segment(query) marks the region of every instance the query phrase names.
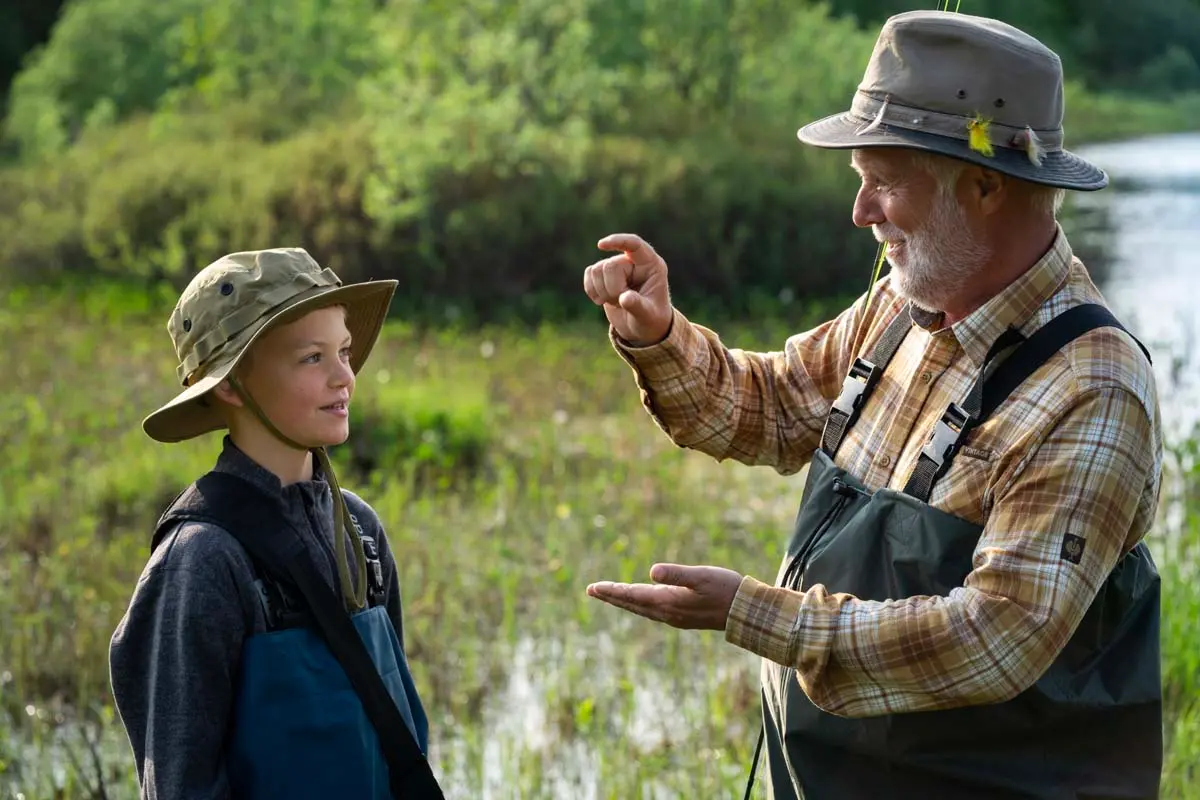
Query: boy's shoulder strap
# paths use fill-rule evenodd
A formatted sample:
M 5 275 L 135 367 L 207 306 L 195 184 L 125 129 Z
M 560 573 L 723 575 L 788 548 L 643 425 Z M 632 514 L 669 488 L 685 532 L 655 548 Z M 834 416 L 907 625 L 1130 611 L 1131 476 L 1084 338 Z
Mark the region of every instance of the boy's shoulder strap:
M 312 616 L 316 629 L 344 670 L 377 733 L 389 771 L 392 793 L 395 798 L 444 798 L 428 762 L 388 692 L 364 644 L 337 595 L 312 565 L 299 536 L 288 536 L 289 524 L 279 504 L 248 482 L 227 473 L 211 471 L 189 486 L 163 516 L 156 532 L 156 539 L 176 521 L 184 518 L 211 521 L 232 535 L 266 570 L 299 590 Z
M 261 506 L 270 506 L 269 497 L 259 493 L 252 504 L 225 495 L 223 490 L 228 485 L 223 481 L 212 482 L 203 479 L 192 484 L 179 493 L 159 518 L 151 540 L 151 552 L 157 549 L 168 535 L 181 523 L 190 521 L 208 523 L 221 529 L 237 541 L 249 558 L 256 576 L 254 584 L 266 619 L 268 631 L 311 625 L 310 616 L 296 597 L 297 592 L 278 567 L 277 554 L 266 550 L 258 535 L 251 537 L 245 535 L 248 529 L 270 530 L 273 537 L 286 528 L 286 521 L 278 514 L 273 521 L 260 520 L 247 525 L 247 515 L 252 513 L 251 506 L 261 514 Z
M 232 484 L 222 479 L 210 480 L 210 475 L 224 475 L 214 471 L 207 474 L 178 494 L 158 520 L 151 542 L 151 553 L 180 522 L 195 521 L 212 523 L 229 533 L 243 546 L 260 572 L 271 581 L 286 585 L 290 583 L 278 567 L 280 554 L 275 542 L 269 544 L 269 551 L 264 551 L 259 541 L 261 536 L 249 537 L 239 535 L 238 529 L 245 529 L 246 514 L 261 514 L 265 507 L 272 512 L 271 520 L 256 516 L 254 528 L 282 531 L 288 526 L 281 510 L 264 494 L 255 489 L 253 502 L 226 496 L 226 492 Z M 374 538 L 366 535 L 357 519 L 352 517 L 356 534 L 363 541 L 367 567 L 368 595 L 370 605 L 384 605 L 386 588 L 384 584 L 378 546 Z M 235 478 L 241 485 L 247 482 Z M 246 543 L 251 538 L 255 546 Z
M 353 512 L 348 511 L 348 515 L 355 532 L 363 546 L 366 568 L 366 579 L 368 583 L 368 602 L 370 606 L 385 605 L 386 595 L 379 544 L 374 537 L 366 534 L 360 521 Z M 342 489 L 344 501 L 349 510 L 349 493 Z

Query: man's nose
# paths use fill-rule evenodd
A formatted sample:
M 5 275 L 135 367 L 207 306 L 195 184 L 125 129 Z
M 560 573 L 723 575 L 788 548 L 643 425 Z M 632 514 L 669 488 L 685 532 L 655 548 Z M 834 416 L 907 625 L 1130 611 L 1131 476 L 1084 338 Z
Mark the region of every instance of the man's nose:
M 852 213 L 853 223 L 858 227 L 862 228 L 883 224 L 886 220 L 881 207 L 877 200 L 874 192 L 870 192 L 863 188 L 857 194 Z

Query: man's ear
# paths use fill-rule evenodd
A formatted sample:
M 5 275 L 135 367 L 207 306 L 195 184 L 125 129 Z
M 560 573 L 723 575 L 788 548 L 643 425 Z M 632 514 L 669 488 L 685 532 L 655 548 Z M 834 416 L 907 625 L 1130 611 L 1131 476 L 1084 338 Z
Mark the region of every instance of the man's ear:
M 978 167 L 972 177 L 973 181 L 972 190 L 982 212 L 989 215 L 996 212 L 1002 205 L 1008 192 L 1009 184 L 1007 177 L 1002 173 L 988 168 Z

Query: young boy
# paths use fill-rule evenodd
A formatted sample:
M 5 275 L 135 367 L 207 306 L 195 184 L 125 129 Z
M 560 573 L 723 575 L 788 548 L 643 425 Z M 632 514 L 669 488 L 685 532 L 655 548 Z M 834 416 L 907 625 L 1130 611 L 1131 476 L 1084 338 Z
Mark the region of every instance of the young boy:
M 380 703 L 365 703 L 315 624 L 312 605 L 282 564 L 263 564 L 260 541 L 280 540 L 322 579 L 313 581 L 351 620 L 382 679 L 399 713 L 412 755 L 409 768 L 426 774 L 427 720 L 402 652 L 402 613 L 396 566 L 379 520 L 369 504 L 338 486 L 324 448 L 345 442 L 355 379 L 377 338 L 395 290 L 396 280 L 344 285 L 300 248 L 232 253 L 205 267 L 185 289 L 167 324 L 178 358 L 183 392 L 145 419 L 142 429 L 157 442 L 177 442 L 227 428 L 216 467 L 182 493 L 160 520 L 152 553 L 111 642 L 110 669 L 116 707 L 134 750 L 142 798 L 390 798 L 397 784 L 374 726 Z M 237 493 L 217 491 L 231 480 Z

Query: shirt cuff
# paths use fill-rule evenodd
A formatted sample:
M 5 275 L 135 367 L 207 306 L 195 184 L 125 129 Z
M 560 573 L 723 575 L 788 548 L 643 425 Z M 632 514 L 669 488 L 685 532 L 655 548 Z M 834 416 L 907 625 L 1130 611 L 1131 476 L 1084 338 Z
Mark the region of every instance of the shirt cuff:
M 675 380 L 692 370 L 696 348 L 703 346 L 702 337 L 694 331 L 690 322 L 677 309 L 673 309 L 672 321 L 666 338 L 655 344 L 642 347 L 634 346 L 622 339 L 610 325 L 609 330 L 610 342 L 619 355 L 633 368 L 639 379 L 639 384 L 652 384 L 656 382 Z
M 803 594 L 772 586 L 747 575 L 743 577 L 730 609 L 725 631 L 726 641 L 779 664 L 795 666 L 796 648 Z

